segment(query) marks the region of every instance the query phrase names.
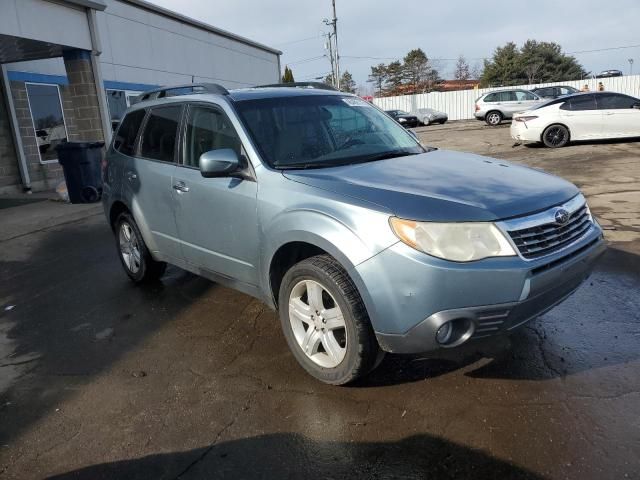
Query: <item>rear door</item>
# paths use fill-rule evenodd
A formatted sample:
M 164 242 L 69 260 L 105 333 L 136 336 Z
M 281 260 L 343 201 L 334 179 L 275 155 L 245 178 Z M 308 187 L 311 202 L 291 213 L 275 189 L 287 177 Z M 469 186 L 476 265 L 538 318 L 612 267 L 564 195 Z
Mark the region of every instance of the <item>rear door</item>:
M 497 93 L 497 97 L 499 101 L 500 109 L 507 118 L 511 118 L 512 114 L 518 111 L 523 110 L 519 104 L 516 95 L 515 91 L 503 91 Z
M 584 94 L 568 98 L 566 102 L 561 105 L 560 110 L 560 119 L 569 128 L 572 140 L 584 140 L 601 138 L 603 134 L 603 117 L 602 112 L 598 110 L 594 94 Z
M 206 104 L 190 104 L 186 116 L 181 149 L 181 164 L 174 173 L 173 192 L 176 208 L 176 219 L 185 260 L 197 269 L 203 269 L 249 285 L 257 286 L 257 264 L 259 256 L 259 230 L 257 218 L 257 183 L 252 179 L 227 177 L 219 178 L 205 178 L 200 174 L 199 163 L 200 155 L 211 150 L 230 148 L 234 150 L 249 172 L 251 167 L 235 127 L 221 105 Z
M 161 254 L 165 260 L 181 259 L 181 251 L 175 219 L 175 206 L 173 197 L 172 180 L 176 167 L 177 153 L 177 134 L 183 108 L 181 103 L 150 108 L 140 134 L 137 155 L 130 161 L 125 169 L 123 184 L 126 191 L 126 198 L 133 211 L 134 217 L 140 228 L 150 249 Z
M 540 103 L 541 103 L 541 99 L 537 96 L 531 92 L 518 90 L 514 92 L 516 97 L 518 108 L 514 111 L 522 111 L 527 110 Z
M 634 98 L 629 96 L 613 93 L 601 93 L 596 96 L 597 104 L 603 115 L 603 136 L 607 138 L 615 138 L 640 136 L 640 109 L 634 107 L 634 105 L 640 105 L 640 100 Z

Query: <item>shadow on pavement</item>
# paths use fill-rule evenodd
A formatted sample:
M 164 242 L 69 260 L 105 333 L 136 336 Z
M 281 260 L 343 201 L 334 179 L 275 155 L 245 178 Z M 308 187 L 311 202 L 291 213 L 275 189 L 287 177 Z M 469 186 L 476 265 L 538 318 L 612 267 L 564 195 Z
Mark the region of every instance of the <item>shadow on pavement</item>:
M 439 479 L 443 478 L 496 479 L 541 479 L 538 475 L 504 461 L 494 458 L 479 450 L 475 450 L 429 435 L 417 435 L 395 442 L 327 442 L 311 440 L 300 435 L 286 433 L 261 436 L 221 443 L 189 451 L 153 455 L 133 460 L 120 461 L 96 465 L 50 477 L 49 480 L 155 479 L 183 479 L 196 478 L 225 479 L 274 479 L 297 478 L 348 479 Z
M 115 248 L 113 235 L 105 221 L 101 218 L 52 229 L 42 234 L 41 240 L 34 236 L 2 242 L 4 254 L 0 263 L 0 321 L 0 373 L 6 381 L 0 381 L 0 444 L 8 444 L 40 419 L 47 416 L 70 395 L 87 385 L 165 324 L 176 320 L 185 309 L 217 286 L 210 282 L 171 267 L 161 282 L 141 287 L 133 285 L 122 270 Z

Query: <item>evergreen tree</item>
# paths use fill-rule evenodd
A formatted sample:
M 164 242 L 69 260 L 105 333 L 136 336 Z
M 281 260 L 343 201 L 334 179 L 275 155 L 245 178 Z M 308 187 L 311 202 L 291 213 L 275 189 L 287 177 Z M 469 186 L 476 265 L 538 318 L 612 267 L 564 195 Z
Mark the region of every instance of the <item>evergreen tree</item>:
M 373 84 L 376 92 L 378 96 L 381 96 L 388 77 L 387 68 L 385 64 L 381 63 L 376 66 L 371 66 L 371 72 L 368 77 L 368 82 Z
M 356 83 L 353 79 L 352 75 L 346 69 L 341 76 L 340 83 L 340 90 L 344 92 L 352 93 L 356 93 Z
M 282 83 L 293 83 L 295 82 L 293 74 L 291 69 L 287 66 L 285 66 L 285 70 L 283 75 L 282 78 Z

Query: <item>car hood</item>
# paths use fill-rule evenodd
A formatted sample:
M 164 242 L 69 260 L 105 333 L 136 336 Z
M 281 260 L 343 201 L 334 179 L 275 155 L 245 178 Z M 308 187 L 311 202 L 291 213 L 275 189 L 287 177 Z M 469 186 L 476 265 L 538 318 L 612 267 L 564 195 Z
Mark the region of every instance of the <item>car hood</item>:
M 286 178 L 301 183 L 373 203 L 402 218 L 429 221 L 493 221 L 533 213 L 567 201 L 579 192 L 576 186 L 560 178 L 541 171 L 524 167 L 500 160 L 464 153 L 440 150 L 427 153 L 372 162 L 312 170 L 287 170 L 283 172 Z

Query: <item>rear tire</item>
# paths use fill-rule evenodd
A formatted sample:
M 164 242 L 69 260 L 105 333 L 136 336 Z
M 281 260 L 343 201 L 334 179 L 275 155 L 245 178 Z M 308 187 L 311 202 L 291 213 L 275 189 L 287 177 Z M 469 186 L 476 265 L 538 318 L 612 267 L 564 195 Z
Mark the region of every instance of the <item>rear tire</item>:
M 383 357 L 379 348 L 364 305 L 359 293 L 349 276 L 339 263 L 329 255 L 319 255 L 304 260 L 293 266 L 284 276 L 279 293 L 279 314 L 285 338 L 295 358 L 310 375 L 327 384 L 342 385 L 353 381 L 367 374 L 377 366 Z
M 560 148 L 565 146 L 569 143 L 570 139 L 570 132 L 565 126 L 556 124 L 550 126 L 545 129 L 542 135 L 542 140 L 545 146 L 552 148 Z
M 486 114 L 485 118 L 485 122 L 490 126 L 497 126 L 501 124 L 504 118 L 501 112 L 497 111 L 491 111 Z
M 115 226 L 116 241 L 119 257 L 125 272 L 134 283 L 149 283 L 158 280 L 165 272 L 167 265 L 165 262 L 159 262 L 153 259 L 145 243 L 138 227 L 132 216 L 129 213 L 125 212 L 118 216 Z

